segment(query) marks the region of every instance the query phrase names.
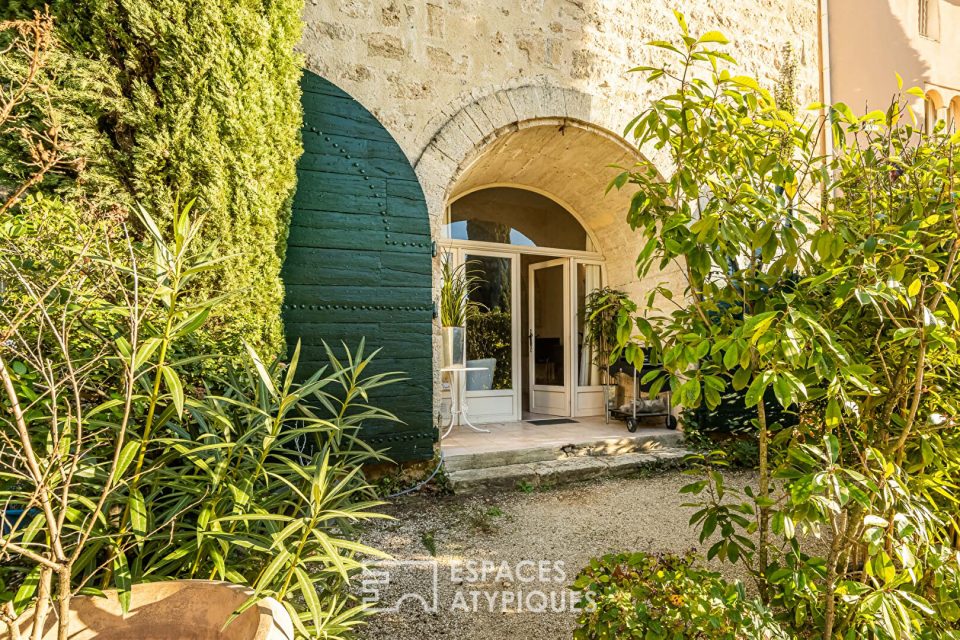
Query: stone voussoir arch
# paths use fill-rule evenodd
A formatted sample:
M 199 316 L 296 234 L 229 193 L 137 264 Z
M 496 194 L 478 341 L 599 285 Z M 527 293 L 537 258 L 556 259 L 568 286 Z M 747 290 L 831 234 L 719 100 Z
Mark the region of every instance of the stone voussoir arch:
M 413 159 L 414 169 L 423 188 L 431 218 L 437 220 L 441 218 L 447 201 L 458 178 L 498 138 L 526 127 L 553 125 L 581 128 L 612 140 L 625 150 L 640 157 L 642 153 L 618 133 L 637 112 L 638 105 L 617 106 L 602 97 L 569 87 L 560 87 L 544 83 L 534 83 L 496 89 L 481 95 L 471 94 L 463 106 L 450 115 L 446 112 L 438 115 L 428 128 L 435 131 Z M 654 163 L 662 175 L 663 170 L 654 158 Z
M 626 164 L 650 158 L 661 176 L 665 174 L 662 159 L 646 153 L 617 133 L 644 107 L 639 102 L 618 106 L 577 89 L 539 83 L 502 88 L 480 95 L 472 93 L 461 107 L 439 114 L 427 129 L 434 132 L 410 159 L 424 194 L 434 240 L 439 239 L 448 203 L 474 186 L 483 188 L 498 185 L 534 190 L 558 202 L 581 222 L 604 259 L 610 285 L 622 288 L 629 294 L 640 296 L 643 284 L 635 278 L 635 258 L 641 245 L 623 216 L 612 211 L 626 212 L 630 197 L 628 193 L 611 192 L 605 205 L 605 189 L 608 179 L 599 172 L 611 162 Z M 596 165 L 575 155 L 564 157 L 570 164 L 570 175 L 543 183 L 536 174 L 536 163 L 547 159 L 537 147 L 530 147 L 530 163 L 520 174 L 499 173 L 499 166 L 482 168 L 488 153 L 518 139 L 521 147 L 546 129 L 573 132 L 571 145 L 586 144 Z M 434 340 L 435 412 L 440 409 L 439 325 L 435 323 Z M 439 286 L 441 251 L 435 254 L 434 287 Z

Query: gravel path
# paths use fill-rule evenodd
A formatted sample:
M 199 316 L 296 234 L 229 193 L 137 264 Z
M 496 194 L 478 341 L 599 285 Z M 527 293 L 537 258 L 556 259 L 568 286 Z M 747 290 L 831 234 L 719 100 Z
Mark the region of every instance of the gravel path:
M 404 593 L 421 594 L 431 606 L 433 577 L 437 576 L 438 591 L 437 612 L 427 612 L 421 603 L 408 599 L 397 612 L 377 613 L 360 634 L 369 640 L 396 640 L 441 638 L 530 640 L 571 639 L 575 621 L 567 589 L 579 570 L 593 557 L 615 551 L 681 552 L 699 546 L 695 531 L 687 525 L 692 509 L 679 506 L 686 501 L 677 491 L 692 479 L 675 471 L 642 478 L 604 481 L 530 493 L 515 492 L 482 496 L 417 497 L 402 500 L 388 510 L 397 520 L 381 522 L 366 531 L 362 540 L 389 553 L 398 560 L 423 563 L 415 566 L 386 566 L 392 584 L 379 586 L 379 605 L 386 605 Z M 749 474 L 729 474 L 727 485 L 742 487 L 754 478 Z M 731 566 L 719 567 L 729 574 Z

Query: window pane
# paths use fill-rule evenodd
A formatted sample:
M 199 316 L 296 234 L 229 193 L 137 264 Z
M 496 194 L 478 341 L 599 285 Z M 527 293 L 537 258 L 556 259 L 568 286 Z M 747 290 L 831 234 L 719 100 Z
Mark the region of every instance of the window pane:
M 573 250 L 593 250 L 588 245 L 587 233 L 577 219 L 561 206 L 549 198 L 533 192 L 514 188 L 497 187 L 478 191 L 467 195 L 455 201 L 450 208 L 451 221 L 446 228 L 446 237 L 458 240 L 468 240 L 525 246 L 546 247 Z
M 598 355 L 591 345 L 586 327 L 586 300 L 590 294 L 601 286 L 600 277 L 600 266 L 591 264 L 577 264 L 577 311 L 578 333 L 578 386 L 594 386 L 602 384 L 601 371 L 597 361 Z
M 511 270 L 512 260 L 508 258 L 466 255 L 467 271 L 475 280 L 475 288 L 469 297 L 474 306 L 467 322 L 467 367 L 482 367 L 482 371 L 467 371 L 466 387 L 467 391 L 502 390 L 512 390 L 512 277 Z
M 564 320 L 563 316 L 564 300 L 564 270 L 562 264 L 534 270 L 534 326 L 533 330 L 534 352 L 534 384 L 540 385 L 563 386 L 565 381 L 564 350 Z

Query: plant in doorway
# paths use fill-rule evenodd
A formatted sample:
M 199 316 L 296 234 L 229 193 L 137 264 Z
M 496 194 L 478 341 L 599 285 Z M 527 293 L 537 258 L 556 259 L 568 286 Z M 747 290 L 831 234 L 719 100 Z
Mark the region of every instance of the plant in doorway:
M 605 401 L 608 407 L 619 406 L 615 391 L 617 386 L 610 384 L 609 371 L 610 359 L 618 344 L 618 334 L 619 328 L 630 324 L 621 320 L 631 318 L 636 306 L 623 291 L 608 287 L 593 289 L 587 297 L 584 310 L 584 322 L 585 334 L 584 339 L 592 354 L 592 361 L 603 373 L 605 393 Z
M 443 351 L 443 367 L 463 366 L 465 362 L 465 327 L 467 319 L 478 311 L 479 304 L 470 300 L 470 295 L 476 288 L 476 277 L 469 272 L 469 262 L 456 267 L 452 266 L 452 257 L 448 255 L 443 262 L 440 295 L 440 320 L 442 329 Z

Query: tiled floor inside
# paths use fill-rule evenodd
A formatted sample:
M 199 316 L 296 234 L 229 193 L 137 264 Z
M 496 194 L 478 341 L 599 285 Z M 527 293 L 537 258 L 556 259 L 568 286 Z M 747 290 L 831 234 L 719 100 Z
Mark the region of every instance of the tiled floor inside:
M 654 417 L 641 422 L 635 433 L 630 433 L 624 423 L 612 419 L 606 424 L 602 415 L 596 417 L 576 418 L 574 423 L 546 425 L 532 424 L 526 421 L 477 425 L 490 433 L 476 432 L 463 425 L 455 426 L 447 437 L 441 441 L 446 456 L 545 447 L 555 447 L 588 443 L 609 439 L 613 446 L 618 438 L 628 442 L 634 437 L 668 432 L 664 427 L 663 419 Z M 527 419 L 543 419 L 551 416 L 527 416 Z

